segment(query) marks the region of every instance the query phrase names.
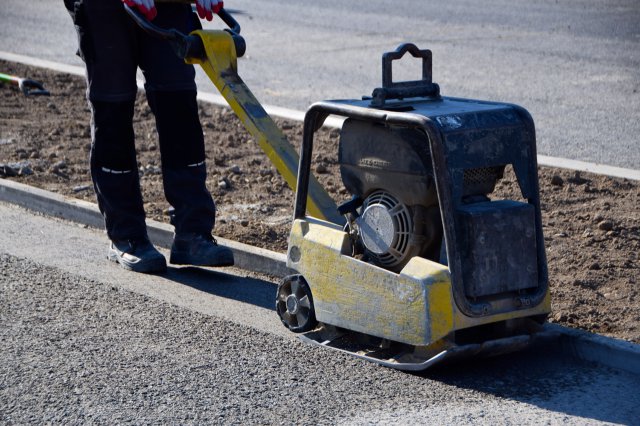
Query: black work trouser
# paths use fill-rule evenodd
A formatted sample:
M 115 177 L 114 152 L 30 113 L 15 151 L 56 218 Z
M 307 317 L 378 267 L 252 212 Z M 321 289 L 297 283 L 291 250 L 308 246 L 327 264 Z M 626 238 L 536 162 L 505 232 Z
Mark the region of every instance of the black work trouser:
M 88 86 L 87 93 L 92 113 L 91 173 L 100 209 L 104 216 L 108 236 L 112 239 L 134 239 L 146 236 L 145 217 L 140 187 L 132 121 L 134 104 L 137 92 L 136 71 L 139 66 L 145 78 L 145 88 L 148 102 L 155 116 L 161 155 L 165 196 L 176 211 L 172 221 L 177 233 L 210 233 L 214 227 L 215 206 L 205 184 L 206 170 L 203 138 L 196 101 L 195 70 L 175 55 L 167 42 L 152 38 L 137 27 L 124 11 L 120 0 L 64 0 L 72 16 L 79 37 L 79 53 L 86 65 Z M 165 28 L 174 28 L 188 33 L 199 25 L 188 5 L 159 4 L 155 24 Z

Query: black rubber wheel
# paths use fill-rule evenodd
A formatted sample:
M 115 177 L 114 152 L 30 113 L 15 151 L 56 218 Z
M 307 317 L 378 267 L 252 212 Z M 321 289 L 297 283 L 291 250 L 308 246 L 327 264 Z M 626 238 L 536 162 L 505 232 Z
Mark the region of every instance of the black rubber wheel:
M 283 324 L 292 332 L 301 333 L 314 329 L 318 323 L 316 319 L 312 296 L 309 286 L 304 278 L 300 275 L 291 275 L 284 278 L 278 287 L 276 298 L 276 310 Z

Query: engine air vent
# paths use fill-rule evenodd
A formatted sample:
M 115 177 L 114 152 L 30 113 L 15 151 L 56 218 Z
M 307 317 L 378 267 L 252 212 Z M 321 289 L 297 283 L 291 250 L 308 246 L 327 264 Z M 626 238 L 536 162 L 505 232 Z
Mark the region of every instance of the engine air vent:
M 410 212 L 407 207 L 390 194 L 384 191 L 376 191 L 366 198 L 362 208 L 362 214 L 357 220 L 360 236 L 367 253 L 373 258 L 374 262 L 384 267 L 389 268 L 402 264 L 410 253 L 410 245 L 413 228 Z

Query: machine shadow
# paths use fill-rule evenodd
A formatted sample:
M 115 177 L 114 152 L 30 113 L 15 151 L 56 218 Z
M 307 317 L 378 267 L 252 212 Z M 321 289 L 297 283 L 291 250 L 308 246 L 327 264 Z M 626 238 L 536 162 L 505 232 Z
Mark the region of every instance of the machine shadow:
M 460 361 L 437 366 L 416 375 L 441 382 L 460 388 L 469 389 L 528 404 L 547 410 L 588 419 L 619 424 L 627 424 L 636 415 L 640 415 L 640 409 L 628 403 L 625 407 L 620 404 L 621 398 L 618 379 L 626 376 L 614 370 L 608 370 L 601 366 L 572 358 L 562 351 L 560 341 L 536 346 L 520 352 L 493 357 Z
M 276 284 L 262 279 L 234 275 L 220 271 L 196 267 L 177 267 L 169 266 L 166 273 L 163 278 L 195 289 L 209 294 L 254 305 L 258 307 L 271 310 L 275 310 L 275 306 Z M 241 279 L 243 285 L 237 285 Z
M 537 346 L 520 352 L 488 358 L 475 358 L 441 364 L 419 373 L 404 373 L 448 384 L 459 388 L 472 390 L 532 405 L 547 410 L 597 421 L 626 424 L 633 418 L 633 411 L 639 411 L 626 403 L 626 408 L 620 406 L 621 396 L 616 379 L 621 373 L 569 357 L 562 349 L 560 341 Z M 261 279 L 236 275 L 216 270 L 194 267 L 174 267 L 170 266 L 163 278 L 209 294 L 254 305 L 269 310 L 275 310 L 276 283 Z

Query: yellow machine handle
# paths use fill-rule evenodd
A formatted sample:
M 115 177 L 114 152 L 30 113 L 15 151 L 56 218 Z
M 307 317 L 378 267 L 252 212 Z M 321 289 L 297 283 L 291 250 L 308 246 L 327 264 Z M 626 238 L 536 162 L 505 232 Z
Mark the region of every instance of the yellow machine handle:
M 222 9 L 218 14 L 230 30 L 202 30 L 194 31 L 189 35 L 200 37 L 205 51 L 200 53 L 200 48 L 193 50 L 199 53 L 193 57 L 191 47 L 197 47 L 184 42 L 184 49 L 179 53 L 187 63 L 200 65 L 248 131 L 262 149 L 292 190 L 296 190 L 299 155 L 238 74 L 237 69 L 237 54 L 243 55 L 244 51 L 237 52 L 236 45 L 243 51 L 244 41 L 240 35 L 240 26 L 228 12 Z M 336 204 L 313 175 L 310 175 L 307 200 L 309 215 L 338 224 L 344 224 L 344 218 L 338 213 Z M 173 41 L 179 38 L 188 38 L 174 30 L 164 30 L 157 27 L 129 7 L 124 7 L 138 25 L 154 36 Z M 193 3 L 193 0 L 155 0 L 159 3 Z
M 204 58 L 189 57 L 185 59 L 188 63 L 199 64 L 217 88 L 244 125 L 248 132 L 257 140 L 259 145 L 291 188 L 295 191 L 296 185 L 299 156 L 284 134 L 264 109 L 237 73 L 237 59 L 235 46 L 231 34 L 225 31 L 211 31 L 199 30 L 191 33 L 200 37 L 203 43 L 206 54 Z M 343 217 L 338 213 L 336 204 L 320 184 L 315 177 L 311 176 L 308 195 L 308 204 L 309 212 L 312 216 L 340 224 L 344 222 Z

